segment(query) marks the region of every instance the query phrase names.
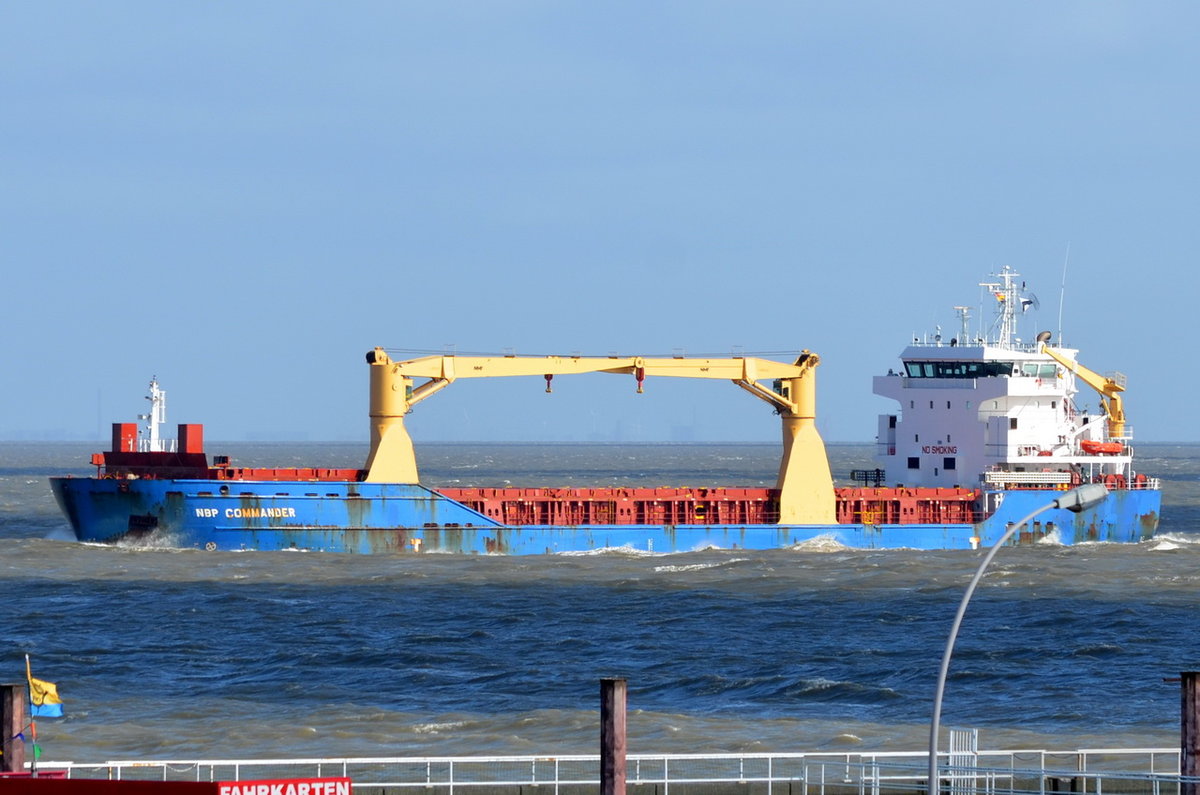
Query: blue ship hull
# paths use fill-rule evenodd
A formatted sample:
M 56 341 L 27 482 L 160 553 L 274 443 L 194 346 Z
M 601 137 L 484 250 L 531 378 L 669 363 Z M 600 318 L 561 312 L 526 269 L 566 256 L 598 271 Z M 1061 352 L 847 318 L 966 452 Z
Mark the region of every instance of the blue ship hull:
M 1062 494 L 1052 490 L 1017 490 L 986 492 L 985 502 L 997 508 L 986 520 L 976 524 L 692 525 L 646 525 L 506 526 L 428 488 L 412 485 L 333 481 L 300 482 L 170 479 L 52 478 L 52 488 L 79 541 L 103 543 L 133 542 L 170 547 L 216 550 L 302 550 L 366 554 L 437 553 L 526 555 L 583 552 L 615 548 L 665 553 L 709 548 L 776 549 L 825 539 L 852 548 L 968 549 L 990 546 L 1014 523 Z M 1099 507 L 1077 514 L 1050 508 L 1016 537 L 1013 543 L 1139 542 L 1151 536 L 1157 527 L 1162 493 L 1154 489 L 1115 490 Z

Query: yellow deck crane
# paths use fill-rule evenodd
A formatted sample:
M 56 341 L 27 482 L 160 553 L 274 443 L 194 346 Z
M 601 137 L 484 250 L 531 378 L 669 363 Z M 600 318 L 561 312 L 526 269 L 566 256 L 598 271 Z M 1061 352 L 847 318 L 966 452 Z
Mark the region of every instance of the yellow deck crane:
M 1117 439 L 1125 438 L 1125 427 L 1126 421 L 1122 399 L 1119 393 L 1125 391 L 1124 377 L 1118 374 L 1114 377 L 1105 376 L 1093 371 L 1046 344 L 1049 337 L 1049 332 L 1044 332 L 1037 337 L 1043 352 L 1075 374 L 1098 393 L 1101 408 L 1107 420 L 1109 437 Z
M 382 348 L 376 348 L 365 356 L 370 367 L 371 450 L 366 465 L 368 482 L 418 483 L 418 475 L 413 445 L 403 421 L 413 406 L 459 379 L 516 376 L 544 376 L 549 392 L 552 376 L 599 372 L 636 376 L 639 394 L 645 377 L 658 376 L 728 380 L 773 406 L 783 419 L 783 453 L 777 484 L 781 524 L 831 524 L 835 522 L 835 497 L 825 446 L 815 426 L 815 370 L 820 358 L 806 350 L 791 364 L 756 358 L 656 358 L 632 357 L 432 356 L 394 362 Z M 770 378 L 774 389 L 758 383 Z M 415 386 L 414 379 L 429 379 Z

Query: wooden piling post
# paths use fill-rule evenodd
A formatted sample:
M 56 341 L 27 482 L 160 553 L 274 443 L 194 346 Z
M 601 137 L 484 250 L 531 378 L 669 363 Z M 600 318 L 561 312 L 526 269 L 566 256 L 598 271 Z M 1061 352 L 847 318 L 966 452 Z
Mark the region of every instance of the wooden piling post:
M 601 684 L 601 795 L 626 795 L 626 717 L 627 681 L 623 678 L 603 678 Z
M 25 744 L 22 737 L 26 727 L 26 706 L 28 698 L 25 684 L 0 684 L 0 731 L 4 732 L 0 746 L 0 772 L 25 772 Z
M 1181 741 L 1180 774 L 1185 777 L 1200 777 L 1200 672 L 1181 672 Z M 1184 782 L 1181 786 L 1180 795 L 1200 795 L 1200 788 L 1195 782 Z

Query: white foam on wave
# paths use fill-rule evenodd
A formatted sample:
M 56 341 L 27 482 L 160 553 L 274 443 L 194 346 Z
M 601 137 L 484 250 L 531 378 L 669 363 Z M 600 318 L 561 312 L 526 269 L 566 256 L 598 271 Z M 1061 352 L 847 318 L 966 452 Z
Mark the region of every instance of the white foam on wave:
M 138 538 L 127 537 L 119 540 L 112 544 L 100 544 L 100 546 L 107 546 L 126 551 L 194 551 L 180 545 L 177 538 L 173 535 L 157 531 Z
M 1043 537 L 1036 540 L 1034 544 L 1041 546 L 1065 546 L 1062 540 L 1061 531 L 1058 527 L 1048 533 Z
M 618 555 L 632 557 L 651 557 L 660 556 L 664 553 L 659 553 L 651 551 L 638 549 L 628 545 L 598 548 L 590 550 L 564 551 L 555 553 L 562 556 L 587 556 L 610 555 Z
M 438 734 L 445 731 L 461 728 L 466 724 L 462 721 L 452 721 L 448 722 L 417 724 L 412 727 L 414 733 L 419 734 Z
M 678 573 L 695 571 L 715 568 L 718 564 L 712 563 L 707 564 L 670 565 L 655 566 L 653 570 L 656 572 L 671 573 Z
M 842 543 L 832 534 L 826 534 L 793 544 L 789 549 L 794 551 L 817 552 L 833 552 L 844 551 L 851 548 Z
M 838 687 L 851 686 L 855 683 L 848 681 L 836 680 L 819 676 L 802 682 L 799 692 L 803 694 L 822 693 Z
M 1170 533 L 1156 535 L 1147 541 L 1149 551 L 1172 551 L 1187 548 L 1195 547 L 1200 544 L 1200 537 L 1185 535 L 1181 535 Z

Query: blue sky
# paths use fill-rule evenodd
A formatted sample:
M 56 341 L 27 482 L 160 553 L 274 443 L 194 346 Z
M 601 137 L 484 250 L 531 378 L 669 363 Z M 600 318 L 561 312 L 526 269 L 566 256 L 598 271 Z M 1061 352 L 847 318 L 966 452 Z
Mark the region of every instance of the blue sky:
M 367 439 L 365 352 L 374 347 L 495 352 L 671 355 L 811 349 L 821 354 L 818 425 L 828 441 L 870 441 L 887 402 L 871 394 L 871 376 L 886 372 L 912 334 L 954 326 L 953 305 L 979 305 L 978 281 L 1005 264 L 1019 270 L 1044 302 L 1036 327 L 1055 329 L 1064 262 L 1070 249 L 1062 327 L 1088 366 L 1128 374 L 1127 413 L 1141 441 L 1200 440 L 1193 397 L 1200 389 L 1193 356 L 1200 171 L 1198 7 L 1187 3 L 1007 2 L 219 3 L 8 3 L 0 11 L 0 247 L 4 277 L 0 438 L 91 438 L 144 409 L 145 383 L 155 374 L 169 394 L 169 421 L 205 422 L 209 439 Z M 630 380 L 599 376 L 558 380 L 550 397 L 540 379 L 459 383 L 418 407 L 409 424 L 417 441 L 623 439 L 776 440 L 779 428 L 769 409 L 728 384 L 650 382 L 640 397 Z

